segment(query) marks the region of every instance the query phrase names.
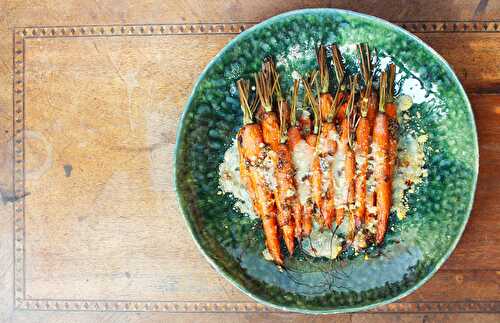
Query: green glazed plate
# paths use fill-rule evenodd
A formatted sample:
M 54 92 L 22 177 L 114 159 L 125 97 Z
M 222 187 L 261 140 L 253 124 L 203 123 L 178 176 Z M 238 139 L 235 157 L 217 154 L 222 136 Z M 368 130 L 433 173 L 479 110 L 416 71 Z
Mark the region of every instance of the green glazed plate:
M 460 239 L 471 210 L 478 172 L 478 147 L 476 129 L 470 104 L 462 87 L 452 70 L 442 57 L 415 36 L 396 26 L 378 18 L 347 11 L 331 9 L 310 9 L 290 12 L 271 18 L 238 35 L 211 61 L 199 78 L 185 108 L 177 133 L 175 165 L 175 182 L 179 204 L 193 238 L 205 256 L 218 272 L 246 294 L 264 304 L 281 309 L 305 313 L 332 313 L 358 311 L 389 303 L 410 294 L 427 281 L 447 259 Z M 304 73 L 315 66 L 314 46 L 319 43 L 340 45 L 350 71 L 357 71 L 356 55 L 349 45 L 365 42 L 378 50 L 379 61 L 391 60 L 398 66 L 397 85 L 400 93 L 413 97 L 414 105 L 409 111 L 412 121 L 403 132 L 426 133 L 428 137 L 425 147 L 427 177 L 408 197 L 410 209 L 404 221 L 392 216 L 385 243 L 380 249 L 369 249 L 365 255 L 344 254 L 341 260 L 309 259 L 299 251 L 287 260 L 286 270 L 281 271 L 272 263 L 263 258 L 264 243 L 259 221 L 251 219 L 234 209 L 235 200 L 231 196 L 218 193 L 218 168 L 243 119 L 234 82 L 239 78 L 248 78 L 259 69 L 263 58 L 270 55 L 276 58 L 285 85 L 290 83 L 290 76 L 293 71 Z

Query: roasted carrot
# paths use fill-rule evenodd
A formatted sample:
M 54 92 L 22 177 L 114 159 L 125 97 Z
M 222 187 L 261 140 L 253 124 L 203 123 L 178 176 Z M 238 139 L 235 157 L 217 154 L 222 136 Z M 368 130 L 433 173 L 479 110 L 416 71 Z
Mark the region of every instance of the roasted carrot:
M 290 254 L 293 254 L 295 243 L 295 228 L 296 222 L 301 229 L 301 213 L 300 208 L 297 210 L 300 204 L 297 198 L 297 194 L 294 182 L 294 172 L 292 158 L 287 146 L 284 142 L 277 147 L 277 167 L 275 172 L 276 174 L 277 185 L 276 204 L 278 208 L 278 223 L 283 233 L 283 237 L 288 250 Z
M 319 146 L 324 139 L 329 150 L 318 153 L 319 167 L 321 169 L 322 183 L 322 203 L 320 208 L 323 221 L 320 225 L 324 225 L 329 229 L 333 229 L 333 224 L 336 218 L 335 190 L 334 161 L 333 155 L 336 150 L 336 144 L 331 138 L 327 139 L 319 137 L 318 140 L 320 141 Z M 335 126 L 331 123 L 323 125 L 321 133 L 326 135 L 329 132 L 336 131 Z
M 323 179 L 322 178 L 324 196 L 321 207 L 321 212 L 323 216 L 325 226 L 331 230 L 336 216 L 335 203 L 335 187 L 334 164 L 334 156 L 337 150 L 337 142 L 338 134 L 335 125 L 330 118 L 328 122 L 324 122 L 322 125 L 317 148 L 320 159 L 320 163 Z
M 239 130 L 237 139 L 240 156 L 240 163 L 242 179 L 246 185 L 253 203 L 256 212 L 259 216 L 262 222 L 266 241 L 266 246 L 270 253 L 275 263 L 279 265 L 283 265 L 283 257 L 281 253 L 278 231 L 277 220 L 277 212 L 272 190 L 263 173 L 263 163 L 266 153 L 264 149 L 264 145 L 261 126 L 253 122 L 252 109 L 248 102 L 249 82 L 240 79 L 237 83 L 240 95 L 240 101 L 244 116 L 243 119 L 244 126 Z
M 389 170 L 391 187 L 392 189 L 392 180 L 394 171 L 396 164 L 397 159 L 398 141 L 398 128 L 399 128 L 397 120 L 397 107 L 394 101 L 394 92 L 395 70 L 396 66 L 394 64 L 390 64 L 388 68 L 388 76 L 387 95 L 385 109 L 388 118 L 390 135 L 389 141 L 389 145 L 388 152 L 389 150 L 390 168 Z
M 277 192 L 278 220 L 283 231 L 283 236 L 290 254 L 293 254 L 294 248 L 294 237 L 301 238 L 302 232 L 302 210 L 296 187 L 295 178 L 295 168 L 293 163 L 292 154 L 287 144 L 288 121 L 290 114 L 288 104 L 283 97 L 279 83 L 279 76 L 275 67 L 276 66 L 272 66 L 275 83 L 274 89 L 278 103 L 278 107 L 280 126 L 280 143 L 276 150 L 278 159 L 276 171 L 277 185 Z
M 300 142 L 304 140 L 300 132 L 300 128 L 296 126 L 292 126 L 294 127 L 290 127 L 287 132 L 288 138 L 288 143 L 290 150 L 292 150 L 293 151 Z
M 287 104 L 282 97 L 278 74 L 272 60 L 268 59 L 263 64 L 262 70 L 256 77 L 257 89 L 257 94 L 264 109 L 266 111 L 261 122 L 263 133 L 264 143 L 270 146 L 273 154 L 274 176 L 276 180 L 276 186 L 274 190 L 274 194 L 278 211 L 277 217 L 279 226 L 282 232 L 285 243 L 290 254 L 293 254 L 295 245 L 295 212 L 298 206 L 298 202 L 294 179 L 294 168 L 292 162 L 292 158 L 286 143 L 286 114 Z M 273 93 L 276 93 L 276 97 L 280 111 L 280 121 L 276 115 L 272 108 Z M 296 215 L 300 221 L 301 214 L 300 213 Z
M 336 215 L 335 206 L 335 193 L 334 158 L 337 148 L 338 135 L 336 127 L 333 120 L 338 112 L 337 105 L 343 106 L 341 99 L 343 98 L 344 92 L 343 80 L 344 76 L 344 68 L 341 59 L 340 53 L 336 45 L 332 45 L 332 49 L 334 53 L 335 68 L 339 84 L 334 98 L 328 91 L 329 85 L 329 71 L 326 59 L 326 47 L 320 46 L 317 52 L 317 60 L 320 67 L 320 83 L 321 87 L 319 99 L 322 123 L 319 137 L 318 152 L 321 157 L 321 162 L 323 170 L 323 189 L 324 197 L 321 209 L 325 224 L 331 230 Z M 354 170 L 354 167 L 350 167 L 349 170 Z
M 299 240 L 304 236 L 308 236 L 310 234 L 312 227 L 312 211 L 310 193 L 310 189 L 305 191 L 303 189 L 301 192 L 297 186 L 297 191 L 299 202 L 294 204 L 295 235 Z M 300 174 L 297 168 L 294 155 L 296 154 L 295 149 L 301 142 L 306 142 L 302 139 L 298 127 L 293 127 L 288 130 L 288 142 L 289 150 L 292 155 L 292 161 L 296 170 L 295 183 L 304 182 L 305 187 L 310 188 L 309 175 L 306 175 L 305 178 L 301 178 L 302 174 Z M 312 148 L 311 153 L 312 155 Z
M 368 46 L 365 44 L 358 44 L 357 47 L 360 64 L 365 84 L 365 88 L 361 96 L 360 105 L 360 118 L 358 119 L 356 131 L 356 159 L 357 169 L 355 179 L 355 194 L 356 198 L 355 209 L 355 222 L 358 227 L 365 222 L 366 218 L 367 190 L 368 163 L 371 141 L 371 124 L 368 116 L 369 108 L 369 104 L 373 103 L 372 92 L 372 83 L 371 60 Z M 373 200 L 374 195 L 370 193 L 370 198 Z
M 288 145 L 292 155 L 295 168 L 295 182 L 297 186 L 298 195 L 300 203 L 295 208 L 295 214 L 300 214 L 300 217 L 295 216 L 295 228 L 296 236 L 299 240 L 303 236 L 308 236 L 312 230 L 313 207 L 311 198 L 310 169 L 310 165 L 304 161 L 303 154 L 312 155 L 315 150 L 307 144 L 303 138 L 300 131 L 300 127 L 296 117 L 297 113 L 297 103 L 299 87 L 299 80 L 295 80 L 294 83 L 290 107 L 290 126 L 287 131 L 288 139 Z M 306 151 L 300 151 L 301 148 Z
M 341 127 L 341 134 L 339 146 L 340 155 L 344 154 L 345 158 L 344 162 L 343 173 L 339 175 L 344 177 L 344 185 L 340 194 L 340 205 L 337 205 L 337 216 L 336 221 L 339 226 L 343 221 L 346 209 L 348 213 L 349 219 L 347 230 L 349 239 L 353 238 L 355 229 L 354 222 L 354 216 L 351 210 L 353 208 L 355 200 L 355 186 L 354 179 L 356 166 L 355 159 L 355 155 L 352 146 L 352 125 L 354 117 L 354 112 L 355 96 L 357 85 L 357 74 L 351 81 L 351 92 L 348 101 L 348 106 L 346 112 L 346 116 L 342 122 Z
M 380 93 L 379 110 L 375 122 L 373 134 L 375 166 L 376 190 L 377 222 L 376 243 L 379 244 L 383 242 L 387 226 L 391 205 L 391 193 L 389 149 L 389 125 L 387 115 L 385 112 L 385 106 L 387 79 L 387 75 L 385 71 L 381 73 L 380 84 Z
M 306 141 L 311 147 L 315 148 L 317 143 L 317 134 L 311 133 L 306 137 Z
M 368 157 L 370 149 L 370 144 L 371 140 L 370 135 L 371 131 L 367 116 L 367 104 L 368 98 L 364 97 L 362 102 L 361 113 L 356 130 L 356 155 L 357 171 L 355 179 L 355 194 L 356 198 L 355 209 L 355 215 L 356 225 L 358 226 L 365 221 L 366 205 L 366 188 L 368 164 Z
M 319 142 L 319 137 L 321 122 L 321 111 L 319 108 L 319 101 L 312 92 L 312 87 L 315 83 L 315 76 L 318 74 L 314 71 L 308 79 L 302 78 L 306 96 L 313 112 L 314 118 L 314 124 L 312 133 L 307 136 L 306 141 L 313 150 L 314 152 L 311 167 L 311 176 L 310 180 L 311 186 L 311 191 L 313 207 L 313 215 L 321 229 L 324 225 L 324 217 L 322 210 L 324 196 L 323 191 L 323 176 L 321 168 L 321 157 L 318 153 L 317 147 Z
M 371 128 L 373 132 L 373 130 L 378 110 L 378 105 L 377 103 L 379 99 L 376 91 L 372 91 L 370 99 L 368 103 L 368 106 L 367 117 Z
M 368 144 L 368 150 L 371 151 L 371 139 L 378 108 L 378 97 L 376 92 L 373 88 L 372 79 L 372 61 L 368 45 L 365 43 L 357 46 L 362 73 L 365 80 L 366 88 L 370 90 L 369 93 L 365 93 L 362 104 L 365 106 L 363 110 L 364 118 L 360 118 L 358 127 L 360 127 L 359 131 L 360 135 L 367 131 L 364 135 L 365 144 L 363 150 Z M 365 190 L 362 186 L 357 190 L 361 190 L 358 202 L 363 204 L 360 207 L 357 219 L 365 222 L 369 222 L 376 217 L 376 194 L 375 179 L 373 173 L 373 158 L 372 154 L 368 154 L 367 159 L 366 178 L 363 173 L 359 183 L 365 183 Z M 362 198 L 366 196 L 365 203 L 362 203 Z
M 348 106 L 347 102 L 345 102 L 341 104 L 338 110 L 338 112 L 336 116 L 337 121 L 338 121 L 340 125 L 345 118 L 346 118 L 346 114 L 347 106 Z

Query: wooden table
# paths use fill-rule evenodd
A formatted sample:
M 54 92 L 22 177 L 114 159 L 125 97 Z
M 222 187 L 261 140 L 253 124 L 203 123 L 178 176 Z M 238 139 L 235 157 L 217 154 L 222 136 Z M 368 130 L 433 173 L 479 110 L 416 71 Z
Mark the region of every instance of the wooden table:
M 446 58 L 462 81 L 471 100 L 478 126 L 481 162 L 474 210 L 462 240 L 451 257 L 433 278 L 418 291 L 396 303 L 363 313 L 330 317 L 314 317 L 314 321 L 445 321 L 496 322 L 500 321 L 499 258 L 500 174 L 500 1 L 365 1 L 353 4 L 349 1 L 146 1 L 141 4 L 124 4 L 120 1 L 96 1 L 83 4 L 79 1 L 44 0 L 40 1 L 3 1 L 0 5 L 0 191 L 3 202 L 0 206 L 0 322 L 64 322 L 281 321 L 311 321 L 311 317 L 275 311 L 255 303 L 217 275 L 209 266 L 191 241 L 178 209 L 171 180 L 172 158 L 177 122 L 193 83 L 208 61 L 236 34 L 255 23 L 284 11 L 305 7 L 334 7 L 352 9 L 388 19 L 415 33 Z

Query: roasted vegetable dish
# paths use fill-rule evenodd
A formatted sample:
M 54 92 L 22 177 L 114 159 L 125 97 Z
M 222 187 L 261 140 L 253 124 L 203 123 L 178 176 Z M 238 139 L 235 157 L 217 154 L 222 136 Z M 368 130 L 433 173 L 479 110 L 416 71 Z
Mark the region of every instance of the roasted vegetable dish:
M 321 45 L 316 48 L 317 68 L 295 79 L 286 89 L 273 59 L 269 57 L 263 61 L 261 70 L 254 74 L 251 80 L 239 79 L 237 85 L 243 117 L 243 125 L 237 134 L 236 142 L 239 161 L 239 175 L 255 213 L 261 221 L 268 255 L 277 265 L 283 265 L 286 255 L 293 255 L 297 247 L 315 231 L 335 233 L 341 226 L 345 234 L 341 249 L 352 247 L 358 251 L 374 245 L 378 246 L 384 243 L 393 200 L 393 178 L 398 166 L 398 111 L 395 101 L 395 86 L 396 66 L 390 62 L 375 75 L 371 52 L 366 44 L 358 44 L 356 48 L 360 74 L 348 75 L 339 47 L 334 45 Z

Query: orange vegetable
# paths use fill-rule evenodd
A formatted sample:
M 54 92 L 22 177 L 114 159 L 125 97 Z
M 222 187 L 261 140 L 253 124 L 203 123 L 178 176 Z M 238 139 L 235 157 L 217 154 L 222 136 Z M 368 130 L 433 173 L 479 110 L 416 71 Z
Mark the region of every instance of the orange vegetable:
M 276 177 L 277 181 L 276 204 L 278 208 L 278 223 L 283 233 L 283 237 L 290 254 L 293 254 L 295 243 L 295 221 L 298 220 L 300 226 L 301 224 L 301 214 L 296 214 L 297 208 L 300 204 L 297 198 L 297 193 L 295 188 L 293 162 L 289 151 L 287 145 L 283 143 L 277 149 L 277 160 Z
M 261 124 L 263 134 L 264 142 L 270 146 L 275 151 L 280 143 L 279 126 L 278 119 L 274 111 L 264 112 Z
M 263 134 L 264 143 L 270 146 L 272 150 L 275 154 L 273 155 L 274 175 L 276 179 L 276 187 L 274 190 L 274 194 L 278 211 L 277 217 L 279 226 L 282 232 L 285 243 L 290 254 L 294 253 L 296 231 L 295 227 L 297 222 L 299 226 L 298 232 L 300 238 L 302 217 L 300 205 L 297 194 L 294 178 L 295 171 L 293 165 L 291 154 L 286 143 L 288 110 L 288 106 L 281 94 L 281 89 L 279 85 L 279 76 L 272 61 L 269 60 L 263 64 L 263 70 L 256 76 L 257 91 L 260 101 L 266 111 L 261 122 Z M 273 92 L 276 93 L 277 104 L 279 111 L 279 121 L 272 107 L 272 102 Z
M 238 133 L 237 139 L 240 158 L 240 164 L 242 180 L 246 185 L 256 212 L 262 221 L 267 248 L 276 264 L 283 265 L 284 261 L 282 256 L 277 228 L 277 211 L 272 191 L 262 173 L 259 169 L 260 162 L 265 156 L 262 132 L 260 125 L 253 123 L 252 116 L 253 109 L 248 103 L 248 99 L 249 83 L 242 80 L 237 82 L 240 94 L 240 100 L 244 115 L 243 121 L 244 125 Z
M 355 195 L 356 199 L 355 208 L 355 220 L 357 227 L 366 222 L 367 210 L 367 189 L 368 167 L 368 162 L 370 150 L 372 126 L 377 111 L 373 109 L 372 82 L 371 61 L 369 49 L 367 44 L 358 44 L 357 47 L 360 64 L 365 84 L 365 88 L 360 101 L 360 116 L 356 131 L 356 158 L 358 159 L 357 168 L 357 173 L 355 177 Z M 375 206 L 373 193 L 369 197 L 372 201 L 371 206 Z
M 322 193 L 324 196 L 321 207 L 321 211 L 325 226 L 331 229 L 336 215 L 335 206 L 335 201 L 334 197 L 335 193 L 335 186 L 333 158 L 337 149 L 337 142 L 335 138 L 338 136 L 335 126 L 330 117 L 329 122 L 322 123 L 321 131 L 319 137 L 320 143 L 318 146 L 318 153 L 321 158 L 324 158 L 324 163 L 329 163 L 328 167 L 326 190 L 326 192 L 324 187 Z
M 378 220 L 377 226 L 376 241 L 377 245 L 383 242 L 386 230 L 392 201 L 390 165 L 389 154 L 389 140 L 390 136 L 388 119 L 385 110 L 385 105 L 387 78 L 385 70 L 381 75 L 380 86 L 380 96 L 379 111 L 376 118 L 373 133 L 373 139 L 376 149 L 374 153 L 376 161 L 375 166 L 376 190 L 377 220 Z
M 299 84 L 299 80 L 294 80 L 294 83 L 289 115 L 290 126 L 287 130 L 287 141 L 290 152 L 294 153 L 295 149 L 299 143 L 304 142 L 298 124 L 296 116 L 296 112 Z M 304 234 L 306 236 L 310 234 L 312 227 L 312 213 L 306 214 L 304 212 L 312 212 L 312 207 L 310 199 L 307 199 L 305 205 L 301 204 L 300 199 L 294 204 L 295 234 L 296 238 L 301 239 Z M 304 181 L 309 184 L 310 188 L 309 178 L 305 178 Z
M 368 102 L 368 106 L 367 117 L 371 128 L 373 131 L 375 121 L 378 111 L 377 103 L 378 101 L 378 97 L 376 92 L 372 90 L 371 96 Z
M 390 135 L 389 141 L 389 145 L 388 152 L 389 150 L 390 167 L 389 171 L 390 175 L 391 185 L 392 187 L 392 180 L 397 159 L 398 141 L 398 136 L 397 132 L 398 128 L 397 117 L 397 106 L 394 100 L 394 91 L 395 69 L 395 65 L 390 63 L 388 74 L 388 85 L 387 90 L 388 90 L 386 103 L 385 108 L 386 113 L 388 118 Z
M 344 173 L 347 193 L 347 196 L 343 197 L 345 205 L 337 207 L 336 214 L 337 216 L 336 221 L 339 226 L 343 221 L 346 208 L 349 212 L 349 222 L 348 235 L 352 237 L 354 230 L 354 218 L 350 210 L 354 204 L 355 200 L 355 189 L 354 180 L 356 164 L 354 150 L 353 152 L 351 141 L 352 135 L 351 131 L 354 109 L 354 105 L 357 82 L 357 75 L 351 82 L 351 91 L 348 102 L 348 107 L 346 111 L 346 116 L 342 122 L 341 127 L 340 145 L 339 149 L 343 150 L 345 157 Z
M 325 223 L 325 216 L 323 213 L 323 202 L 324 198 L 322 181 L 323 179 L 323 175 L 320 162 L 321 158 L 317 148 L 319 140 L 320 127 L 321 123 L 321 119 L 318 101 L 315 97 L 310 86 L 314 83 L 315 77 L 307 81 L 303 79 L 303 83 L 307 97 L 313 111 L 314 117 L 314 124 L 313 133 L 306 138 L 306 142 L 314 149 L 314 154 L 311 167 L 311 174 L 310 179 L 313 208 L 313 214 L 319 226 L 323 227 Z M 315 73 L 311 74 L 315 76 Z
M 371 129 L 369 121 L 367 117 L 368 105 L 371 95 L 371 89 L 372 83 L 370 77 L 367 81 L 366 89 L 361 100 L 361 114 L 356 131 L 356 148 L 357 146 L 356 156 L 361 162 L 358 163 L 358 171 L 355 180 L 355 194 L 356 198 L 355 219 L 358 226 L 365 221 L 366 211 L 366 203 L 367 195 L 366 186 L 367 182 L 368 160 L 370 151 L 371 139 Z

